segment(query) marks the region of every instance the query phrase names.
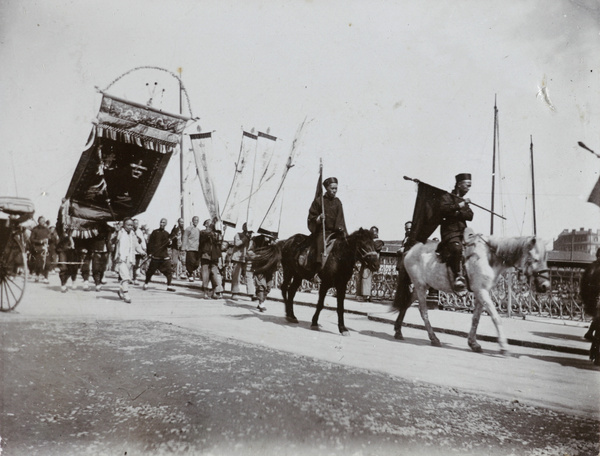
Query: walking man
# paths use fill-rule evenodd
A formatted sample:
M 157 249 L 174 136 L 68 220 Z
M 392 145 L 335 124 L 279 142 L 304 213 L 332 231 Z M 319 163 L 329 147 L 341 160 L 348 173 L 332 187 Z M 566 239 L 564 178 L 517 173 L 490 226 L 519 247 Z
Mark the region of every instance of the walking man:
M 46 263 L 50 261 L 49 256 L 49 243 L 50 231 L 43 216 L 38 217 L 38 224 L 31 230 L 31 234 L 29 238 L 29 245 L 30 255 L 29 268 L 31 273 L 35 275 L 35 281 L 38 282 L 41 274 L 43 283 L 49 283 L 48 278 L 48 270 Z
M 167 222 L 167 218 L 160 219 L 160 226 L 150 234 L 147 245 L 147 251 L 150 258 L 150 262 L 146 274 L 146 278 L 142 289 L 146 290 L 152 277 L 157 270 L 161 272 L 166 277 L 167 283 L 167 291 L 176 291 L 171 285 L 173 270 L 172 263 L 169 254 L 169 246 L 173 240 L 171 236 L 165 229 Z
M 118 291 L 119 297 L 127 303 L 131 303 L 131 299 L 129 295 L 129 285 L 132 281 L 132 270 L 136 260 L 136 255 L 142 254 L 141 247 L 137 240 L 133 228 L 134 226 L 132 218 L 124 218 L 122 227 L 118 234 L 115 251 L 115 268 L 119 275 L 119 279 L 120 283 Z
M 200 262 L 199 246 L 200 232 L 199 228 L 197 226 L 199 222 L 199 216 L 193 216 L 191 225 L 184 230 L 182 241 L 182 248 L 185 253 L 185 264 L 189 282 L 194 282 L 194 273 L 199 266 Z
M 247 267 L 251 264 L 248 258 L 248 250 L 253 231 L 248 231 L 246 223 L 243 223 L 242 232 L 237 233 L 234 237 L 231 260 L 233 264 L 231 287 L 232 299 L 237 299 L 240 292 L 240 286 L 242 273 L 244 273 L 246 281 L 246 289 L 248 294 L 252 297 L 255 294 L 253 276 L 251 270 Z
M 185 278 L 183 275 L 183 267 L 185 260 L 185 254 L 182 249 L 183 239 L 183 234 L 185 230 L 183 218 L 179 218 L 176 224 L 171 231 L 172 244 L 171 245 L 171 260 L 173 264 L 173 273 L 176 277 Z

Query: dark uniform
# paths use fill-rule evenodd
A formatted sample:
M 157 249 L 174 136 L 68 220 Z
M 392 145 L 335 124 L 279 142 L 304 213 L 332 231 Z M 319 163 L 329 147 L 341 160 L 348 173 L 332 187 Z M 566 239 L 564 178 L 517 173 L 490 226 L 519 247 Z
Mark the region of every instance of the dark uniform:
M 257 301 L 258 299 L 258 304 L 257 308 L 262 312 L 266 310 L 264 302 L 274 284 L 274 271 L 268 271 L 270 272 L 258 273 L 253 273 L 254 279 Z M 270 236 L 262 234 L 253 237 L 250 242 L 248 250 L 248 257 L 253 258 L 257 250 L 264 248 L 272 244 L 273 240 Z
M 37 276 L 42 274 L 44 282 L 48 280 L 48 271 L 47 262 L 49 262 L 48 254 L 50 231 L 48 227 L 43 223 L 40 223 L 32 229 L 29 241 L 29 247 L 30 255 L 29 268 L 31 273 Z M 41 216 L 40 219 L 44 220 Z M 36 281 L 38 280 L 36 276 Z
M 214 229 L 214 225 L 210 219 L 205 222 L 206 229 L 201 231 L 199 235 L 199 246 L 201 274 L 203 285 L 204 297 L 209 299 L 209 282 L 212 286 L 213 298 L 220 298 L 223 291 L 222 278 L 219 268 L 219 261 L 221 257 L 221 241 L 218 234 Z
M 466 192 L 461 195 L 458 187 L 461 182 L 471 180 L 471 174 L 460 174 L 456 176 L 456 185 L 453 191 L 442 195 L 440 203 L 440 212 L 442 219 L 440 226 L 441 242 L 441 247 L 445 255 L 446 261 L 454 273 L 455 277 L 455 288 L 458 292 L 466 286 L 463 275 L 462 268 L 463 242 L 463 232 L 467 226 L 466 221 L 471 221 L 473 218 L 473 214 L 467 202 L 463 201 L 463 197 Z
M 325 238 L 331 234 L 337 232 L 347 234 L 342 202 L 334 195 L 330 195 L 328 192 L 323 195 L 323 201 L 324 211 L 322 209 L 321 198 L 317 196 L 310 207 L 307 222 L 309 230 L 316 237 L 316 260 L 319 264 L 324 250 L 323 231 L 321 221 L 316 220 L 324 212 L 325 216 Z M 336 178 L 332 177 L 327 179 L 323 182 L 323 186 L 327 189 L 330 185 L 338 182 Z
M 154 230 L 149 236 L 147 244 L 147 251 L 150 256 L 150 262 L 146 272 L 145 285 L 147 285 L 157 270 L 161 272 L 166 278 L 168 291 L 176 291 L 171 286 L 173 271 L 173 265 L 169 253 L 169 248 L 173 238 L 162 226 L 159 228 Z

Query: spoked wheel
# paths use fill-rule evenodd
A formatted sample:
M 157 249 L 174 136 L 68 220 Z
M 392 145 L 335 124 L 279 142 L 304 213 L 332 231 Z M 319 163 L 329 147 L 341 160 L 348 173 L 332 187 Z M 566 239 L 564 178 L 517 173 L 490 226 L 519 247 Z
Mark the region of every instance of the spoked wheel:
M 24 246 L 16 234 L 10 238 L 0 257 L 0 311 L 6 312 L 14 309 L 18 304 L 23 296 L 27 280 L 27 275 L 26 254 Z

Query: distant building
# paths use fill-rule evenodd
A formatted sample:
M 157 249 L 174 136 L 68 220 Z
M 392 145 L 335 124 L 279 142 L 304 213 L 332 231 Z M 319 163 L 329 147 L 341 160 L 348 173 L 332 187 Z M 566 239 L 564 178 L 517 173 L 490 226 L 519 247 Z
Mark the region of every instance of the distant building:
M 558 237 L 553 243 L 553 250 L 549 252 L 548 260 L 555 262 L 572 262 L 577 263 L 581 262 L 585 263 L 594 261 L 596 252 L 600 246 L 600 230 L 594 230 L 581 228 L 578 230 L 563 230 Z
M 388 241 L 384 241 L 384 245 L 382 249 L 382 252 L 395 254 L 401 247 L 402 245 L 402 241 L 400 240 L 386 240 Z

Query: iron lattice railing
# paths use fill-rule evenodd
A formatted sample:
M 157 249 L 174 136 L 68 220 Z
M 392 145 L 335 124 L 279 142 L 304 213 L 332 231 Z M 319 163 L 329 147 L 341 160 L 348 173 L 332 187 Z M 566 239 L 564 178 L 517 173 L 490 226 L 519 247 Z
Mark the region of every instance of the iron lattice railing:
M 579 296 L 579 281 L 583 271 L 582 267 L 550 267 L 551 277 L 551 291 L 544 293 L 538 293 L 531 289 L 525 278 L 520 276 L 516 271 L 510 270 L 501 276 L 491 293 L 493 302 L 500 313 L 511 315 L 531 315 L 572 320 L 587 320 Z M 397 258 L 395 254 L 382 253 L 380 269 L 372 276 L 371 293 L 371 298 L 380 301 L 393 301 L 395 292 L 397 276 Z M 454 294 L 441 293 L 432 293 L 429 299 L 429 303 L 437 301 L 439 308 L 447 310 L 460 311 L 472 311 L 474 303 L 473 293 L 469 293 L 461 298 Z M 359 278 L 359 270 L 357 266 L 347 288 L 347 295 L 351 296 L 356 295 L 357 285 Z M 300 291 L 308 292 L 317 291 L 319 286 L 319 280 L 316 276 L 313 281 L 303 281 Z M 282 273 L 279 269 L 275 283 L 275 288 L 281 281 Z M 231 271 L 227 268 L 227 274 L 229 280 Z M 334 290 L 328 292 L 333 295 Z

